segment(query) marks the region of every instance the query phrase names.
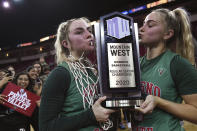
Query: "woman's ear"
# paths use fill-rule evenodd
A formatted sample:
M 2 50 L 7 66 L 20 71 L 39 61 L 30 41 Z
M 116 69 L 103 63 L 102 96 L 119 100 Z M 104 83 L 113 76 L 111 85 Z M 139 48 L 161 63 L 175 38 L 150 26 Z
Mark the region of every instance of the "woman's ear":
M 174 36 L 174 30 L 170 29 L 168 31 L 164 33 L 164 40 L 167 40 Z
M 62 46 L 69 49 L 69 43 L 65 40 L 63 40 L 61 44 L 62 44 Z

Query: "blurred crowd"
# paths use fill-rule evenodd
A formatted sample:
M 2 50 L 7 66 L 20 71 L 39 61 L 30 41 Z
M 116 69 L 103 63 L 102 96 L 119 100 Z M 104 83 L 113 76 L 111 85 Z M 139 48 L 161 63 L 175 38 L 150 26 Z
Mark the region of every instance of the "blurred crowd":
M 42 90 L 43 84 L 51 70 L 49 64 L 46 63 L 44 57 L 41 57 L 39 60 L 30 65 L 24 70 L 20 72 L 16 72 L 15 68 L 11 65 L 7 67 L 0 69 L 0 125 L 1 129 L 8 131 L 20 130 L 23 131 L 30 131 L 30 125 L 33 127 L 34 131 L 38 131 L 38 115 L 40 103 L 41 100 L 36 101 L 37 106 L 34 111 L 31 117 L 28 117 L 20 113 L 19 113 L 13 109 L 11 109 L 2 105 L 5 101 L 5 97 L 2 93 L 9 81 L 10 82 L 11 82 L 22 88 L 26 89 L 31 92 L 39 96 L 41 96 L 41 92 Z

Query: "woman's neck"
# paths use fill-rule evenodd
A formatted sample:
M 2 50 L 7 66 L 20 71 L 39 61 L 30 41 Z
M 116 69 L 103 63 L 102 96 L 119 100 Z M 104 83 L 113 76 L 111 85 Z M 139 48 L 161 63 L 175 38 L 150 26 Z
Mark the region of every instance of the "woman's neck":
M 71 54 L 70 54 L 75 60 L 79 60 L 79 59 L 84 57 L 84 53 L 82 52 L 71 52 Z
M 148 60 L 153 59 L 160 55 L 161 54 L 166 51 L 166 46 L 165 48 L 164 44 L 161 44 L 156 47 L 147 47 L 147 51 L 146 55 L 148 55 L 146 57 Z

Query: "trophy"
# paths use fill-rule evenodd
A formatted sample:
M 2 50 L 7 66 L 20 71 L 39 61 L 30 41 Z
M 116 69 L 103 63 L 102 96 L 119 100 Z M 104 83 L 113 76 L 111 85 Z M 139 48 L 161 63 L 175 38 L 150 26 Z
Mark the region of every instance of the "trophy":
M 94 30 L 96 41 L 96 51 L 98 68 L 99 80 L 99 84 L 100 94 L 103 96 L 107 96 L 107 99 L 101 104 L 107 108 L 133 108 L 137 107 L 141 105 L 143 101 L 141 96 L 140 83 L 140 76 L 139 55 L 138 34 L 138 30 L 137 23 L 134 23 L 132 17 L 127 16 L 122 14 L 118 12 L 113 12 L 113 13 L 100 17 L 100 20 L 94 24 Z

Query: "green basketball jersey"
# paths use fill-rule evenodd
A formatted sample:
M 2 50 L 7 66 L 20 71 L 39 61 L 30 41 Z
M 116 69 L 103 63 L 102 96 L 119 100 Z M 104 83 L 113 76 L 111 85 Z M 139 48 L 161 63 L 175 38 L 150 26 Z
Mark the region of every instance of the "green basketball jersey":
M 70 86 L 66 92 L 66 94 L 65 101 L 62 110 L 63 111 L 59 114 L 62 116 L 67 116 L 67 117 L 79 114 L 79 113 L 84 112 L 87 108 L 88 110 L 88 105 L 86 102 L 86 109 L 84 109 L 83 103 L 83 99 L 77 87 L 74 76 L 73 75 L 69 68 L 68 64 L 65 62 L 64 62 L 59 65 L 65 68 L 69 71 L 71 78 Z M 92 126 L 85 127 L 78 130 L 79 131 L 92 131 L 96 130 L 98 131 L 100 130 L 98 126 L 94 125 L 90 125 Z M 89 75 L 94 81 L 95 82 L 97 78 L 91 71 L 88 71 Z M 86 81 L 85 83 L 84 80 L 82 81 L 85 87 L 87 86 Z M 81 88 L 81 86 L 82 85 L 78 84 L 79 88 Z M 92 84 L 94 83 L 89 83 Z M 84 95 L 86 95 L 85 93 Z
M 141 58 L 141 65 L 140 63 L 141 69 L 141 89 L 143 93 L 152 95 L 160 97 L 164 99 L 178 103 L 182 103 L 182 99 L 178 93 L 170 71 L 170 64 L 172 60 L 177 54 L 173 53 L 170 51 L 166 51 L 166 52 L 155 58 L 150 60 L 147 60 L 145 56 Z M 155 108 L 151 114 L 148 114 L 144 115 L 144 119 L 138 126 L 137 131 L 184 131 L 180 124 L 180 120 L 172 115 L 158 108 Z

